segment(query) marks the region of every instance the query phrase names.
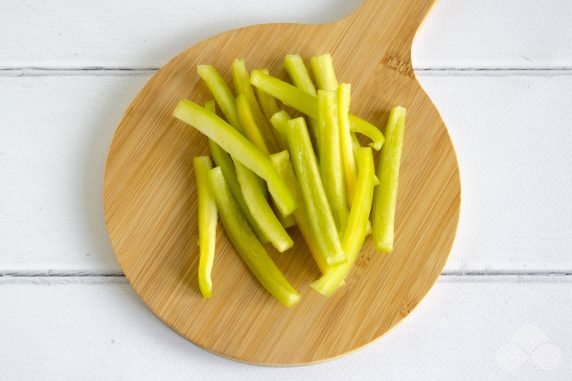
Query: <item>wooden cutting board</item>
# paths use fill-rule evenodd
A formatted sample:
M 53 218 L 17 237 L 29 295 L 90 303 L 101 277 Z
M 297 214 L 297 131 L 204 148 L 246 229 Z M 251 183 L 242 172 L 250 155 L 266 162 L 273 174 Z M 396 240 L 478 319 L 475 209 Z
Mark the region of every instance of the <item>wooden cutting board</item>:
M 436 281 L 448 257 L 457 227 L 460 199 L 460 182 L 456 156 L 446 128 L 438 112 L 416 80 L 411 64 L 411 43 L 416 31 L 435 0 L 366 0 L 355 13 L 337 22 L 323 25 L 275 24 L 248 27 L 214 36 L 184 51 L 158 71 L 129 106 L 115 133 L 106 165 L 104 192 L 105 217 L 110 238 L 119 262 L 132 286 L 151 310 L 172 329 L 204 349 L 243 362 L 271 365 L 296 365 L 322 361 L 345 354 L 377 339 L 410 313 Z M 237 56 L 245 58 L 249 69 L 269 67 L 273 74 L 285 77 L 281 62 L 287 53 L 298 53 L 306 58 L 325 52 L 333 54 L 339 80 L 353 84 L 352 112 L 380 126 L 384 127 L 389 109 L 395 105 L 404 105 L 408 111 L 397 208 L 395 252 L 390 255 L 376 253 L 368 237 L 362 254 L 344 287 L 328 300 L 308 287 L 320 274 L 296 228 L 290 230 L 296 242 L 293 250 L 280 255 L 269 247 L 270 253 L 286 276 L 302 295 L 301 302 L 289 310 L 271 297 L 257 282 L 237 255 L 220 227 L 213 273 L 214 293 L 211 300 L 202 300 L 197 285 L 198 241 L 196 199 L 192 157 L 208 154 L 207 140 L 193 129 L 174 119 L 171 115 L 178 100 L 186 98 L 201 102 L 211 98 L 196 73 L 196 64 L 213 63 L 230 82 L 230 65 Z

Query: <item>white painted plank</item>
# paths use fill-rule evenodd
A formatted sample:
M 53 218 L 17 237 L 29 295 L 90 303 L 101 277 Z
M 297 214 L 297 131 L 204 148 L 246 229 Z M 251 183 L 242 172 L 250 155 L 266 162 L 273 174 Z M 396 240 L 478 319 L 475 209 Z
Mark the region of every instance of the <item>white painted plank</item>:
M 460 166 L 462 189 L 461 217 L 455 248 L 445 270 L 452 271 L 551 271 L 572 269 L 572 156 L 570 152 L 572 133 L 568 108 L 572 94 L 572 76 L 493 76 L 445 77 L 435 76 L 421 77 L 420 81 L 439 109 L 448 127 L 455 146 Z
M 434 99 L 448 125 L 457 150 L 461 171 L 463 194 L 461 221 L 458 238 L 445 271 L 570 271 L 572 267 L 572 158 L 572 132 L 569 121 L 569 101 L 572 97 L 572 76 L 542 76 L 526 75 L 505 77 L 487 76 L 422 76 L 421 81 Z M 103 223 L 101 193 L 105 157 L 115 126 L 127 104 L 146 80 L 147 75 L 85 77 L 81 76 L 0 78 L 0 208 L 0 271 L 59 271 L 120 272 L 108 242 Z
M 0 254 L 0 269 L 29 270 L 75 270 L 120 271 L 107 238 L 103 220 L 102 197 L 104 165 L 107 152 L 115 127 L 128 104 L 146 80 L 145 76 L 91 77 L 72 76 L 68 77 L 46 77 L 0 78 L 0 170 Z
M 254 0 L 247 1 L 231 0 L 222 1 L 176 0 L 161 1 L 145 0 L 134 2 L 103 0 L 29 0 L 25 1 L 9 0 L 0 3 L 0 67 L 17 67 L 26 66 L 59 67 L 107 66 L 122 67 L 159 67 L 180 51 L 211 35 L 245 25 L 272 22 L 294 22 L 317 23 L 332 21 L 347 15 L 360 4 L 360 0 L 292 0 L 276 1 Z M 530 1 L 512 0 L 482 0 L 477 2 L 468 0 L 439 0 L 419 34 L 414 52 L 414 64 L 418 67 L 518 67 L 527 68 L 572 66 L 572 46 L 569 42 L 572 35 L 572 2 L 565 0 Z
M 485 282 L 452 278 L 440 281 L 418 308 L 396 328 L 379 341 L 348 356 L 318 365 L 299 368 L 264 368 L 237 363 L 217 357 L 194 346 L 170 330 L 151 314 L 123 280 L 103 283 L 74 279 L 57 280 L 42 278 L 0 281 L 0 299 L 3 307 L 0 319 L 0 379 L 115 380 L 133 379 L 142 380 L 276 380 L 402 380 L 406 379 L 463 380 L 530 380 L 534 379 L 569 380 L 572 374 L 572 299 L 562 297 L 572 293 L 572 282 L 566 278 L 527 280 L 487 278 Z

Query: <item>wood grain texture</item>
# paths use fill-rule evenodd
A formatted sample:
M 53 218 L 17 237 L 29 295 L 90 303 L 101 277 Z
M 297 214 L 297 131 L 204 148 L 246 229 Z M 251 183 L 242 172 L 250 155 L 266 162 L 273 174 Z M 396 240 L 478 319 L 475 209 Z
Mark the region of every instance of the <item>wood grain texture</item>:
M 177 332 L 207 350 L 245 362 L 276 365 L 290 365 L 317 362 L 339 356 L 373 341 L 410 313 L 437 279 L 449 254 L 458 221 L 460 194 L 459 174 L 455 154 L 445 126 L 438 113 L 415 79 L 411 65 L 411 43 L 416 30 L 432 5 L 433 0 L 389 1 L 368 0 L 351 16 L 333 24 L 314 26 L 286 24 L 249 27 L 215 36 L 183 52 L 164 67 L 151 79 L 127 110 L 115 134 L 107 162 L 104 184 L 105 215 L 111 241 L 121 266 L 132 285 L 152 311 Z M 221 230 L 219 234 L 213 278 L 214 294 L 211 300 L 202 300 L 196 287 L 197 246 L 196 199 L 191 162 L 193 156 L 207 153 L 206 140 L 194 130 L 170 117 L 174 106 L 183 97 L 201 102 L 207 99 L 206 91 L 194 71 L 198 63 L 213 63 L 228 77 L 228 69 L 234 57 L 244 57 L 251 67 L 268 67 L 276 73 L 285 54 L 294 52 L 308 57 L 321 52 L 331 52 L 338 68 L 338 78 L 353 85 L 354 112 L 378 125 L 383 125 L 390 106 L 403 104 L 409 111 L 399 190 L 395 251 L 391 256 L 375 253 L 369 240 L 345 288 L 328 300 L 309 290 L 309 283 L 319 275 L 297 232 L 292 232 L 298 245 L 288 254 L 271 253 L 286 276 L 303 295 L 302 301 L 293 309 L 286 309 L 271 298 L 257 283 L 235 253 Z

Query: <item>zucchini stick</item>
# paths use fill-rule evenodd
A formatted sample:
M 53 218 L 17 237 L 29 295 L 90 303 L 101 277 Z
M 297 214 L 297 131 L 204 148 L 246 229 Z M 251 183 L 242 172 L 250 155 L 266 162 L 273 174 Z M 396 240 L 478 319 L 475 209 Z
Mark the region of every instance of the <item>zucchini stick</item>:
M 197 73 L 205 83 L 216 101 L 229 124 L 240 131 L 241 130 L 235 106 L 235 99 L 230 89 L 227 85 L 214 66 L 210 65 L 197 65 Z
M 232 75 L 235 88 L 238 95 L 244 96 L 250 108 L 255 124 L 261 132 L 261 137 L 265 142 L 265 144 L 272 153 L 278 151 L 277 144 L 274 139 L 274 135 L 271 127 L 268 121 L 265 117 L 257 100 L 250 82 L 250 76 L 244 59 L 236 59 L 232 65 Z M 239 114 L 239 123 L 241 120 Z
M 327 199 L 316 161 L 309 135 L 304 119 L 302 117 L 288 121 L 288 128 L 287 132 L 290 151 L 296 176 L 300 184 L 302 197 L 308 213 L 308 217 L 314 234 L 314 239 L 323 239 L 328 250 L 323 253 L 325 256 L 325 261 L 330 267 L 345 262 L 346 257 L 342 248 L 338 232 Z
M 208 111 L 195 103 L 188 100 L 182 100 L 176 107 L 173 115 L 177 118 L 195 128 L 213 140 L 232 156 L 233 159 L 238 161 L 264 179 L 268 184 L 269 190 L 273 197 L 279 210 L 286 215 L 291 214 L 296 208 L 296 200 L 270 161 L 269 157 L 261 151 L 230 125 L 213 113 Z
M 253 70 L 251 74 L 251 82 L 253 86 L 262 90 L 289 106 L 305 114 L 311 118 L 318 119 L 318 107 L 317 98 L 290 84 L 277 78 L 264 73 L 259 70 Z M 368 122 L 354 115 L 349 114 L 350 126 L 350 130 L 358 132 L 365 131 L 370 131 L 377 128 Z M 373 143 L 380 144 L 379 140 Z M 380 136 L 383 138 L 383 134 Z
M 276 249 L 281 253 L 289 249 L 293 246 L 293 241 L 285 230 L 276 216 L 265 198 L 258 181 L 258 177 L 251 171 L 239 162 L 235 163 L 238 180 L 241 186 L 242 193 L 252 215 L 265 236 Z
M 385 131 L 386 141 L 381 152 L 380 162 L 378 170 L 378 177 L 381 185 L 376 189 L 373 216 L 373 235 L 374 243 L 377 249 L 383 252 L 389 253 L 393 252 L 394 234 L 395 212 L 396 206 L 400 163 L 403 146 L 403 141 L 405 125 L 406 109 L 399 106 L 391 110 Z
M 236 99 L 236 107 L 239 121 L 246 137 L 263 152 L 268 155 L 270 153 L 267 144 L 257 123 L 254 118 L 250 105 L 244 94 L 240 94 Z
M 320 90 L 318 92 L 319 118 L 322 133 L 320 139 L 322 146 L 320 153 L 320 172 L 327 199 L 339 233 L 343 232 L 347 223 L 346 192 L 344 184 L 344 174 L 342 170 L 343 166 L 340 126 L 335 92 Z
M 342 244 L 347 257 L 347 262 L 331 269 L 319 279 L 310 286 L 320 293 L 326 296 L 331 296 L 343 283 L 358 258 L 366 236 L 372 204 L 374 188 L 378 182 L 375 174 L 372 150 L 368 147 L 360 147 L 357 152 L 359 172 L 357 182 L 356 190 L 348 222 L 348 226 L 343 237 Z
M 341 154 L 343 173 L 345 181 L 345 187 L 347 194 L 347 199 L 350 207 L 352 202 L 357 180 L 357 175 L 355 159 L 353 148 L 352 135 L 350 131 L 350 126 L 349 113 L 350 107 L 351 85 L 347 84 L 340 84 L 337 89 L 337 101 L 339 117 L 340 132 Z
M 327 264 L 324 253 L 327 249 L 325 246 L 325 241 L 315 236 L 309 221 L 308 213 L 301 195 L 301 190 L 293 170 L 288 151 L 284 151 L 279 153 L 271 155 L 271 160 L 279 173 L 283 178 L 295 195 L 299 205 L 292 215 L 294 216 L 297 225 L 308 247 L 322 274 L 326 273 L 331 267 Z
M 215 168 L 209 172 L 209 183 L 214 195 L 221 219 L 227 235 L 241 258 L 266 290 L 272 294 L 276 299 L 289 308 L 300 300 L 300 294 L 294 289 L 275 264 L 265 250 L 252 231 L 241 213 L 239 208 L 231 194 L 220 168 Z
M 208 173 L 212 168 L 210 160 L 207 156 L 193 157 L 193 164 L 196 179 L 198 198 L 198 216 L 199 246 L 200 254 L 199 258 L 198 275 L 199 288 L 203 297 L 209 299 L 212 295 L 212 288 L 213 290 L 211 275 L 214 260 L 217 224 L 217 209 L 215 201 L 209 186 L 208 177 Z

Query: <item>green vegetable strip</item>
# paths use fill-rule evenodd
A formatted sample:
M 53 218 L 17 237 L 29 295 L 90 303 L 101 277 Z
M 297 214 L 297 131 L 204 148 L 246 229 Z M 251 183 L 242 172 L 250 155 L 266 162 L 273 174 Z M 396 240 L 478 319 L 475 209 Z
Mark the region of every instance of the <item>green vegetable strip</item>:
M 375 174 L 372 150 L 368 147 L 361 147 L 357 152 L 359 172 L 356 189 L 349 218 L 348 225 L 343 237 L 342 244 L 347 257 L 347 262 L 333 268 L 316 281 L 311 286 L 318 292 L 326 296 L 330 296 L 340 287 L 351 270 L 360 253 L 364 241 L 367 234 L 367 227 L 369 220 L 369 215 L 371 211 L 374 189 L 377 183 Z
M 209 147 L 214 160 L 215 164 L 220 167 L 232 193 L 240 208 L 252 229 L 253 229 L 259 240 L 264 244 L 269 242 L 251 214 L 242 194 L 242 192 L 238 180 L 234 163 L 229 154 L 223 150 L 220 146 L 210 139 L 209 140 Z M 205 102 L 204 108 L 213 113 L 216 113 L 216 109 L 215 100 Z M 259 177 L 258 179 L 262 181 Z
M 342 164 L 347 194 L 347 199 L 350 205 L 354 196 L 357 178 L 357 173 L 351 133 L 350 128 L 349 114 L 350 106 L 351 86 L 348 84 L 340 84 L 337 89 L 337 96 L 340 130 L 340 138 L 341 148 Z
M 318 109 L 317 98 L 290 84 L 277 78 L 264 73 L 259 70 L 253 70 L 251 74 L 251 82 L 253 86 L 262 90 L 289 106 L 305 114 L 314 119 L 318 119 Z M 350 130 L 358 132 L 375 129 L 370 123 L 354 115 L 349 115 L 350 125 Z
M 291 214 L 287 216 L 282 215 L 279 210 L 276 207 L 272 207 L 275 212 L 276 217 L 277 217 L 281 224 L 285 229 L 295 226 L 296 224 L 295 218 L 293 214 Z
M 273 115 L 270 120 L 272 125 L 285 142 L 287 140 L 287 134 L 288 122 L 290 119 L 290 117 L 286 111 L 282 110 Z
M 204 102 L 204 108 L 209 111 L 216 114 L 216 101 L 212 100 L 211 100 Z
M 192 126 L 213 140 L 232 156 L 234 160 L 237 160 L 254 172 L 268 183 L 269 190 L 273 197 L 279 210 L 286 215 L 291 214 L 295 209 L 297 205 L 294 197 L 270 161 L 269 157 L 261 151 L 234 128 L 216 115 L 208 111 L 196 104 L 188 100 L 181 100 L 175 109 L 174 116 L 184 122 Z
M 310 95 L 317 96 L 317 92 L 313 82 L 307 69 L 304 63 L 302 58 L 298 55 L 286 55 L 284 62 L 284 67 L 290 78 L 293 84 L 297 87 Z
M 325 254 L 325 261 L 328 265 L 333 266 L 344 262 L 346 257 L 343 251 L 332 213 L 330 209 L 321 179 L 306 124 L 303 118 L 298 118 L 288 122 L 288 142 L 295 172 L 299 182 L 304 203 L 307 209 L 309 220 L 315 237 L 325 240 L 327 250 L 321 254 Z
M 267 120 L 269 120 L 274 114 L 280 110 L 275 98 L 263 91 L 255 87 L 255 91 L 260 105 Z M 273 131 L 275 140 L 281 151 L 287 148 L 287 142 L 280 137 L 275 130 Z M 269 73 L 268 69 L 260 69 L 263 73 L 268 75 Z
M 218 217 L 216 204 L 209 187 L 208 178 L 208 173 L 212 167 L 209 157 L 203 156 L 193 158 L 193 165 L 195 172 L 198 196 L 198 217 L 199 245 L 200 253 L 198 271 L 198 280 L 201 293 L 204 298 L 210 298 L 212 295 L 212 283 L 211 274 L 214 260 L 217 224 L 217 217 Z
M 264 115 L 254 93 L 254 91 L 250 82 L 250 76 L 245 63 L 245 59 L 236 59 L 232 65 L 232 75 L 235 88 L 238 95 L 243 95 L 250 107 L 251 113 L 255 122 L 262 134 L 261 135 L 270 151 L 273 152 L 279 151 L 275 140 L 272 129 L 267 119 Z
M 235 165 L 230 155 L 226 152 L 217 144 L 213 141 L 209 139 L 209 147 L 215 164 L 221 168 L 232 194 L 237 202 L 246 219 L 260 241 L 264 244 L 269 242 L 263 233 L 257 222 L 251 214 L 242 193 L 236 172 Z
M 275 77 L 265 74 L 258 70 L 253 70 L 251 74 L 251 81 L 252 85 L 264 91 L 285 104 L 296 109 L 309 116 L 316 119 L 318 118 L 317 101 L 316 97 L 303 91 L 292 85 Z
M 256 94 L 260 105 L 266 118 L 269 119 L 277 112 L 279 111 L 279 108 L 275 98 L 271 96 L 265 92 L 255 87 Z M 261 69 L 262 72 L 268 75 L 269 73 L 268 69 Z
M 284 67 L 288 74 L 292 82 L 296 87 L 313 96 L 317 96 L 317 91 L 303 60 L 299 55 L 286 55 L 284 63 Z M 311 136 L 317 148 L 318 152 L 320 145 L 319 139 L 321 134 L 320 129 L 320 125 L 317 119 L 311 117 L 309 121 L 310 126 Z
M 242 193 L 252 215 L 262 230 L 264 234 L 275 248 L 281 253 L 289 249 L 293 246 L 293 242 L 278 219 L 273 212 L 270 206 L 265 198 L 260 186 L 257 176 L 251 171 L 245 167 L 239 162 L 235 164 L 239 182 L 241 186 Z
M 311 60 L 311 66 L 319 89 L 324 90 L 333 91 L 337 91 L 338 83 L 335 72 L 332 58 L 330 54 L 325 54 L 313 57 Z
M 269 149 L 263 136 L 257 124 L 254 119 L 249 103 L 243 93 L 236 98 L 236 107 L 238 115 L 239 121 L 246 137 L 256 146 L 263 152 L 268 155 L 269 153 Z
M 213 65 L 197 65 L 197 73 L 205 83 L 214 97 L 226 119 L 230 125 L 239 130 L 240 130 L 240 126 L 235 106 L 235 99 L 230 89 L 224 80 L 217 71 Z
M 290 307 L 297 303 L 300 299 L 300 295 L 290 284 L 269 256 L 250 228 L 248 224 L 241 213 L 239 208 L 231 194 L 220 168 L 215 168 L 209 172 L 209 179 L 210 187 L 213 191 L 215 199 L 224 228 L 227 235 L 244 262 L 263 286 L 279 301 L 286 306 Z
M 360 118 L 358 118 L 352 115 L 349 115 L 350 125 L 350 131 L 353 133 L 359 133 L 367 137 L 373 141 L 368 145 L 374 149 L 374 150 L 379 151 L 384 143 L 385 139 L 381 131 L 377 127 L 366 121 Z
M 400 163 L 403 146 L 403 140 L 405 125 L 406 109 L 398 106 L 391 110 L 385 131 L 386 141 L 381 152 L 380 162 L 378 170 L 380 186 L 376 189 L 373 216 L 373 235 L 374 243 L 377 249 L 383 252 L 389 253 L 393 251 L 395 214 L 397 195 Z
M 301 195 L 301 190 L 293 170 L 288 151 L 284 151 L 279 153 L 271 155 L 271 160 L 279 173 L 283 178 L 295 195 L 298 202 L 299 206 L 293 213 L 297 225 L 320 270 L 324 274 L 331 268 L 327 263 L 325 253 L 327 249 L 324 240 L 320 235 L 316 236 L 312 230 L 309 219 L 307 210 L 304 204 L 304 201 Z
M 327 199 L 332 212 L 337 229 L 340 234 L 344 231 L 347 223 L 346 194 L 344 183 L 344 176 L 342 163 L 343 159 L 340 139 L 341 135 L 340 130 L 340 125 L 338 117 L 338 110 L 335 92 L 320 90 L 318 92 L 319 120 L 322 127 L 322 134 L 320 138 L 322 146 L 320 153 L 320 172 Z

